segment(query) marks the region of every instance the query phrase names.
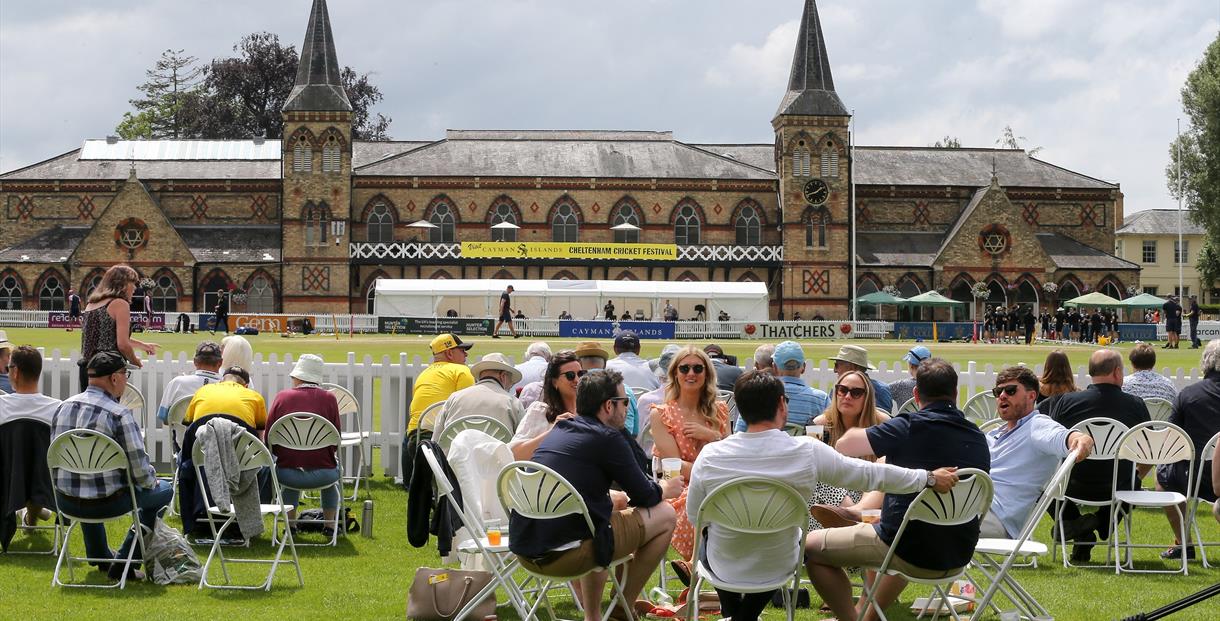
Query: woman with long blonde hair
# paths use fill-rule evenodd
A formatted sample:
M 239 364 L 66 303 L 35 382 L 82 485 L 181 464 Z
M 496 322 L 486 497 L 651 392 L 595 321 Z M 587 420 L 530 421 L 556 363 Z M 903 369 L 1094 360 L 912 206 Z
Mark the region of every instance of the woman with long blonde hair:
M 654 442 L 654 456 L 661 458 L 678 458 L 682 460 L 681 472 L 684 480 L 688 481 L 691 467 L 705 445 L 722 439 L 729 433 L 727 405 L 717 399 L 715 368 L 705 352 L 697 347 L 688 345 L 679 350 L 673 357 L 667 372 L 668 381 L 664 403 L 653 407 L 650 423 Z M 670 545 L 687 561 L 675 561 L 675 568 L 681 576 L 689 576 L 689 563 L 693 550 L 693 528 L 685 511 L 686 493 L 685 487 L 680 497 L 669 501 L 678 514 L 678 522 Z
M 874 387 L 870 379 L 862 371 L 852 370 L 841 374 L 832 390 L 831 401 L 825 412 L 814 420 L 812 424 L 821 424 L 827 428 L 829 445 L 833 446 L 846 431 L 856 427 L 867 428 L 889 420 L 890 416 L 876 408 Z
M 145 343 L 131 337 L 130 301 L 139 280 L 139 274 L 132 268 L 124 264 L 118 264 L 107 270 L 98 285 L 89 296 L 88 303 L 81 316 L 81 359 L 78 363 L 80 390 L 84 391 L 88 384 L 86 367 L 92 355 L 104 351 L 114 351 L 123 355 L 130 364 L 139 367 L 143 365 L 135 350 L 139 349 L 150 355 L 155 354 L 158 346 L 154 343 Z

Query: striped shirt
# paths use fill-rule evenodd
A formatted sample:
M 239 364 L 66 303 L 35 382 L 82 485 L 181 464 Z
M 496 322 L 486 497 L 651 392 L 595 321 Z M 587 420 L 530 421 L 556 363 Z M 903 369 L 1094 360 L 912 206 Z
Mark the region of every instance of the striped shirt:
M 812 420 L 825 411 L 829 405 L 829 396 L 825 392 L 809 387 L 800 377 L 782 376 L 780 378 L 784 385 L 785 393 L 789 400 L 788 407 L 788 423 L 802 426 L 810 424 Z M 744 418 L 739 417 L 734 428 L 734 432 L 745 432 L 748 427 Z
M 152 488 L 157 484 L 155 473 L 149 462 L 140 430 L 132 412 L 100 388 L 91 385 L 83 392 L 73 396 L 63 402 L 53 418 L 53 438 L 74 429 L 87 429 L 97 431 L 115 440 L 125 453 L 137 487 Z M 55 471 L 56 487 L 71 497 L 90 499 L 104 498 L 123 490 L 126 485 L 126 470 L 113 470 L 95 475 L 78 475 L 61 469 Z
M 1174 402 L 1178 395 L 1177 389 L 1167 377 L 1151 370 L 1140 370 L 1124 377 L 1122 391 L 1143 399 L 1154 398 L 1159 398 Z

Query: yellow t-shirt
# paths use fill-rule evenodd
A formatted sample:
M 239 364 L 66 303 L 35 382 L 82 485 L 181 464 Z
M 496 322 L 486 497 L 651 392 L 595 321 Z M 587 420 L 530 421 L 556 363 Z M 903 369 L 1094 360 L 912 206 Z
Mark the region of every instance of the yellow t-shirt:
M 453 392 L 474 385 L 474 378 L 467 365 L 443 361 L 433 363 L 425 369 L 415 381 L 411 403 L 408 431 L 414 431 L 419 425 L 419 421 L 423 411 L 432 404 L 446 400 Z
M 257 429 L 264 428 L 267 420 L 267 411 L 264 398 L 259 393 L 233 381 L 205 384 L 196 391 L 189 405 L 185 420 L 188 425 L 197 419 L 213 414 L 227 414 L 241 419 L 251 427 Z

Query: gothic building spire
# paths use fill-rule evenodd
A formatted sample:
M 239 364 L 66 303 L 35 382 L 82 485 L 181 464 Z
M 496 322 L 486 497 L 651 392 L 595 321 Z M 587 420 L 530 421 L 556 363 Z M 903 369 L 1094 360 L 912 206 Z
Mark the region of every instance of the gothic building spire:
M 351 111 L 352 107 L 342 85 L 335 47 L 325 0 L 314 0 L 301 52 L 295 84 L 284 107 L 283 111 Z
M 777 115 L 849 116 L 848 111 L 834 89 L 830 66 L 815 0 L 806 0 L 792 64 L 788 90 L 780 104 Z

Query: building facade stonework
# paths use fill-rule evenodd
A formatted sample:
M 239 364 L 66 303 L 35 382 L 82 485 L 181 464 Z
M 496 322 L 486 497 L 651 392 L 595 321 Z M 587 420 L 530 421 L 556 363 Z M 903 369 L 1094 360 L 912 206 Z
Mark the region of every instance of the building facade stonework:
M 970 287 L 986 282 L 992 303 L 1052 306 L 1072 293 L 1102 290 L 1121 297 L 1139 278 L 1139 264 L 1113 256 L 1116 227 L 1123 221 L 1120 187 L 1037 160 L 1020 150 L 853 147 L 849 113 L 835 90 L 816 2 L 806 0 L 788 87 L 772 120 L 773 144 L 698 144 L 656 131 L 450 131 L 440 140 L 371 142 L 352 139 L 351 106 L 343 92 L 326 2 L 313 0 L 294 91 L 283 109 L 283 140 L 175 141 L 86 140 L 82 148 L 0 176 L 0 308 L 60 309 L 70 288 L 86 296 L 105 267 L 125 261 L 142 273 L 157 311 L 212 310 L 219 290 L 236 292 L 232 312 L 369 312 L 374 283 L 381 278 L 612 279 L 764 282 L 771 293 L 771 316 L 848 318 L 853 297 L 891 287 L 909 296 L 932 289 L 971 302 Z M 667 261 L 580 259 L 530 260 L 462 258 L 461 241 L 675 243 L 679 256 Z

